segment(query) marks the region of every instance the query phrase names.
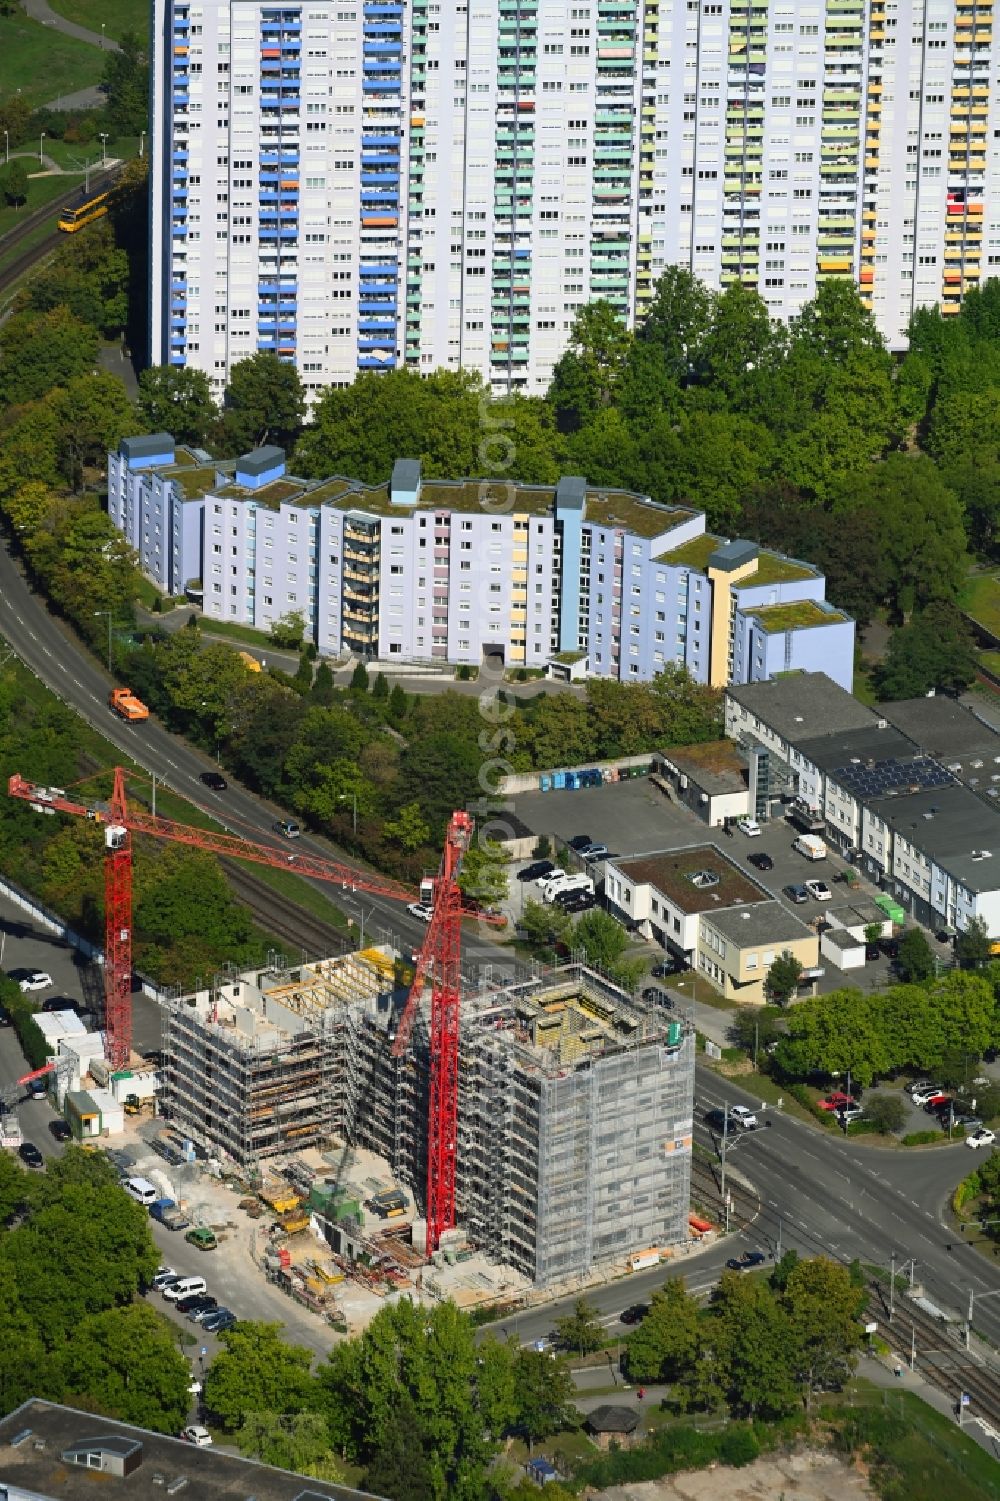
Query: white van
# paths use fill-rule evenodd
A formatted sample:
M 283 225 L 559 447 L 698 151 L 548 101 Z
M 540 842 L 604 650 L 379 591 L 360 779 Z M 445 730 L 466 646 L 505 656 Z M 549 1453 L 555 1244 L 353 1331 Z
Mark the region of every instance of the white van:
M 794 840 L 792 847 L 795 851 L 803 855 L 810 860 L 818 860 L 827 857 L 827 847 L 823 839 L 815 835 L 803 834 Z
M 541 891 L 544 902 L 551 902 L 554 896 L 559 892 L 575 888 L 583 883 L 589 882 L 589 878 L 581 874 L 571 874 L 564 872 L 558 872 L 542 886 Z
M 160 1191 L 149 1181 L 140 1177 L 126 1178 L 121 1185 L 128 1195 L 139 1204 L 147 1207 L 162 1197 Z
M 205 1278 L 200 1276 L 185 1276 L 161 1289 L 164 1300 L 175 1302 L 190 1295 L 201 1295 L 207 1291 L 207 1284 Z

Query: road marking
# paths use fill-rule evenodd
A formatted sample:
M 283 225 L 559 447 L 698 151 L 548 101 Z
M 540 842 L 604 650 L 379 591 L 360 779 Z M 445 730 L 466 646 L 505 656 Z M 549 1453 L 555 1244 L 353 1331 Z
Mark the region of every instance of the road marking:
M 50 650 L 46 647 L 42 645 L 42 652 L 46 657 L 51 658 L 52 654 Z

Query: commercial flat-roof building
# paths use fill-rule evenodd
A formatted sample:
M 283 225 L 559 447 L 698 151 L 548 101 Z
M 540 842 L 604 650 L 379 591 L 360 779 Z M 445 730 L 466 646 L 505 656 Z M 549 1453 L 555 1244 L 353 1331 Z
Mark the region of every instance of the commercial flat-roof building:
M 288 475 L 281 451 L 270 447 L 224 462 L 210 461 L 160 435 L 136 454 L 129 438 L 109 458 L 109 515 L 138 553 L 143 571 L 164 592 L 200 598 L 205 616 L 265 629 L 290 612 L 302 613 L 307 639 L 328 655 L 351 653 L 368 659 L 479 664 L 485 655 L 502 655 L 507 664 L 556 669 L 571 659 L 577 674 L 641 681 L 676 663 L 713 687 L 819 664 L 847 685 L 853 672 L 854 622 L 825 601 L 825 581 L 818 568 L 744 542 L 730 544 L 706 532 L 705 514 L 565 475 L 555 486 L 508 485 L 498 481 L 425 481 L 415 460 L 397 460 L 389 484 L 372 487 L 342 476 L 311 483 Z
M 863 870 L 920 922 L 964 929 L 974 917 L 986 922 L 992 935 L 1000 932 L 1000 857 L 1000 734 L 964 706 L 939 696 L 880 705 L 872 712 L 819 674 L 801 674 L 773 682 L 732 685 L 726 690 L 726 728 L 741 744 L 764 743 L 787 771 L 787 791 L 825 826 L 826 837 L 849 853 Z
M 236 1497 L 265 1501 L 382 1501 L 377 1496 L 347 1486 L 320 1481 L 243 1458 L 215 1447 L 197 1448 L 180 1439 L 33 1397 L 0 1419 L 0 1497 L 5 1501 L 91 1501 L 95 1494 L 113 1501 L 182 1494 L 189 1501 L 232 1501 Z
M 705 844 L 628 859 L 608 860 L 605 865 L 605 895 L 620 915 L 668 952 L 684 959 L 718 986 L 725 996 L 749 1004 L 763 1004 L 766 974 L 778 954 L 788 951 L 798 958 L 806 971 L 817 967 L 819 952 L 817 934 L 747 874 L 716 845 Z

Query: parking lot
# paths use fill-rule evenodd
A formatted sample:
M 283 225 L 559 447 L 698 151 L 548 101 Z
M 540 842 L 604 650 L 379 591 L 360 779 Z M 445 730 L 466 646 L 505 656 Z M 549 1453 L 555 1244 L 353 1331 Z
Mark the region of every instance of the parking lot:
M 611 854 L 624 858 L 702 843 L 713 843 L 802 921 L 813 923 L 824 909 L 863 898 L 870 900 L 877 891 L 830 848 L 825 859 L 812 861 L 792 848 L 800 831 L 780 816 L 762 824 L 760 836 L 750 838 L 739 829 L 710 828 L 685 807 L 670 802 L 647 778 L 590 789 L 521 793 L 514 798 L 515 811 L 528 827 L 556 842 L 584 835 L 607 845 Z M 822 991 L 849 985 L 867 989 L 882 987 L 893 979 L 889 960 L 884 955 L 861 968 L 844 972 L 824 958 L 821 963 L 826 972 L 817 986 Z M 816 879 L 823 881 L 833 893 L 830 901 L 793 902 L 783 888 Z M 540 899 L 537 887 L 512 878 L 506 913 L 516 923 L 526 899 Z M 765 853 L 774 861 L 771 871 L 755 869 L 748 857 Z M 599 890 L 602 866 L 590 869 Z M 858 881 L 853 889 L 843 880 L 847 871 Z M 518 861 L 512 871 L 529 861 Z M 928 934 L 932 947 L 939 948 Z

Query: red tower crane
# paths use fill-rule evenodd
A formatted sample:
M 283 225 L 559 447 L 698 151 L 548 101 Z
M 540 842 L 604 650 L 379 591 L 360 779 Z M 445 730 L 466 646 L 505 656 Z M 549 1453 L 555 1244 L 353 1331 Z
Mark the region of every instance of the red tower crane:
M 16 773 L 9 778 L 8 792 L 42 813 L 60 812 L 86 818 L 104 825 L 106 933 L 105 952 L 106 1054 L 113 1069 L 127 1067 L 131 1045 L 132 913 L 131 834 L 140 833 L 237 859 L 285 869 L 293 862 L 296 874 L 328 881 L 395 901 L 412 902 L 414 892 L 401 883 L 360 873 L 349 865 L 300 851 L 294 854 L 233 835 L 186 825 L 128 807 L 123 768 L 115 768 L 110 804 L 89 804 L 69 796 L 64 789 L 36 785 Z M 428 978 L 431 982 L 430 1073 L 427 1181 L 428 1253 L 437 1249 L 442 1231 L 454 1227 L 457 1127 L 461 917 L 467 913 L 457 879 L 463 856 L 472 840 L 473 819 L 460 810 L 449 821 L 442 862 L 434 883 L 433 916 L 417 959 L 416 972 L 392 1047 L 393 1056 L 400 1057 L 408 1046 L 421 993 Z

